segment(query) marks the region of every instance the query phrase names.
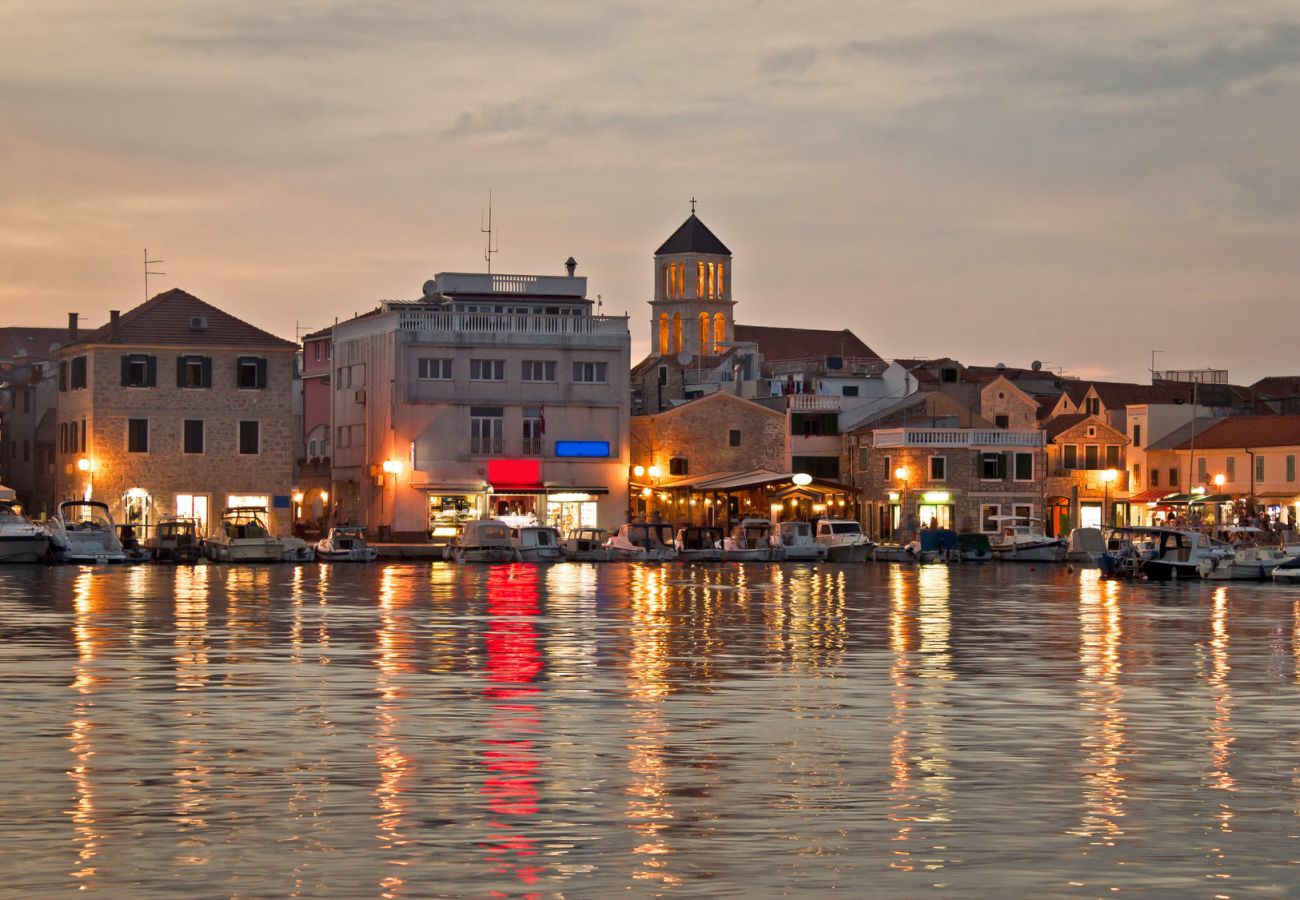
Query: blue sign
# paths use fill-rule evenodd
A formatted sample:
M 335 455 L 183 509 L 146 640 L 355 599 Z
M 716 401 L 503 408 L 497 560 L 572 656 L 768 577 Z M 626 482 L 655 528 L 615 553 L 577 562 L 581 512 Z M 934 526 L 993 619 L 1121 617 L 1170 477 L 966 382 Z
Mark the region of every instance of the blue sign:
M 290 496 L 288 495 L 274 495 L 272 499 L 272 507 L 275 509 L 291 509 Z
M 555 456 L 571 458 L 608 458 L 610 454 L 610 443 L 606 441 L 555 441 Z

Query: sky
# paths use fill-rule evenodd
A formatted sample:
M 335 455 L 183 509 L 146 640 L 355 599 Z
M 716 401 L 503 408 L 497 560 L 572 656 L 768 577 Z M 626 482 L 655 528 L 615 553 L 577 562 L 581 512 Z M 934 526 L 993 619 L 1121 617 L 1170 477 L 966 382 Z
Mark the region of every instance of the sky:
M 143 249 L 161 261 L 150 294 L 177 286 L 285 338 L 369 309 L 381 298 L 413 298 L 436 271 L 484 271 L 481 216 L 492 191 L 498 272 L 559 275 L 571 254 L 606 314 L 630 314 L 634 361 L 647 353 L 654 251 L 698 203 L 698 215 L 733 252 L 738 322 L 852 330 L 884 358 L 950 356 L 971 364 L 1044 365 L 1080 377 L 1144 380 L 1155 349 L 1157 368 L 1227 368 L 1234 383 L 1299 372 L 1295 338 L 1300 309 L 1300 3 L 1269 0 L 908 2 L 679 2 L 671 0 L 411 2 L 96 0 L 0 0 L 0 324 L 62 325 L 71 310 L 92 326 L 144 300 Z

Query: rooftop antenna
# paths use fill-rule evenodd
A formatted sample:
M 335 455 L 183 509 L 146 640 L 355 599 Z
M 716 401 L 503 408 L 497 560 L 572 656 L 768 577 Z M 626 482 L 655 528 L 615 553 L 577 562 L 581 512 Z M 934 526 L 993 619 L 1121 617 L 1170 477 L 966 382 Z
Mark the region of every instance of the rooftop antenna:
M 481 213 L 481 232 L 487 234 L 484 257 L 487 267 L 487 274 L 491 275 L 491 257 L 499 251 L 499 234 L 494 232 L 492 218 L 492 193 L 490 189 L 489 194 L 489 203 L 486 215 L 486 226 L 484 226 Z M 498 240 L 494 242 L 494 234 Z
M 150 275 L 165 275 L 165 272 L 154 271 L 150 271 L 150 265 L 161 264 L 165 261 L 159 259 L 155 260 L 150 259 L 146 248 L 143 252 L 144 270 L 144 300 L 148 302 L 149 296 L 149 288 L 148 283 Z

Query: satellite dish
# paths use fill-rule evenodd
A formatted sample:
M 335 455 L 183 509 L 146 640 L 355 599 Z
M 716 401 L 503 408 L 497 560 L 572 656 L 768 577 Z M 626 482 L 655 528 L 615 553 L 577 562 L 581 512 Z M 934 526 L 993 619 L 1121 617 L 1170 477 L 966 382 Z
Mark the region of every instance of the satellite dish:
M 1031 370 L 1035 372 L 1041 371 L 1042 367 L 1042 362 L 1038 360 L 1034 360 L 1031 364 Z
M 687 351 L 683 351 L 678 354 L 676 358 L 679 364 L 684 366 L 689 364 L 693 358 L 693 354 Z
M 431 297 L 438 294 L 436 280 L 428 280 L 423 285 L 422 292 L 425 297 Z

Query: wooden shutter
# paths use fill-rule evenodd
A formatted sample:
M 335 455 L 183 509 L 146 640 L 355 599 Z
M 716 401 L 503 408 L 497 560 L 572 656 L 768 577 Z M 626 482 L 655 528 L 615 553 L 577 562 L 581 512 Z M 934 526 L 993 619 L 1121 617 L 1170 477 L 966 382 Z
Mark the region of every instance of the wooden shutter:
M 257 389 L 265 389 L 267 386 L 267 358 L 257 358 Z
M 128 386 L 130 383 L 130 367 L 132 359 L 131 355 L 125 354 L 121 356 L 121 386 Z
M 202 369 L 201 380 L 202 387 L 207 388 L 211 387 L 212 383 L 212 359 L 204 356 L 201 360 Z
M 185 376 L 188 357 L 179 355 L 176 359 L 176 377 L 177 387 L 182 388 L 186 386 L 186 381 Z
M 157 358 L 151 355 L 146 357 L 146 385 L 149 387 L 156 387 L 157 383 Z

